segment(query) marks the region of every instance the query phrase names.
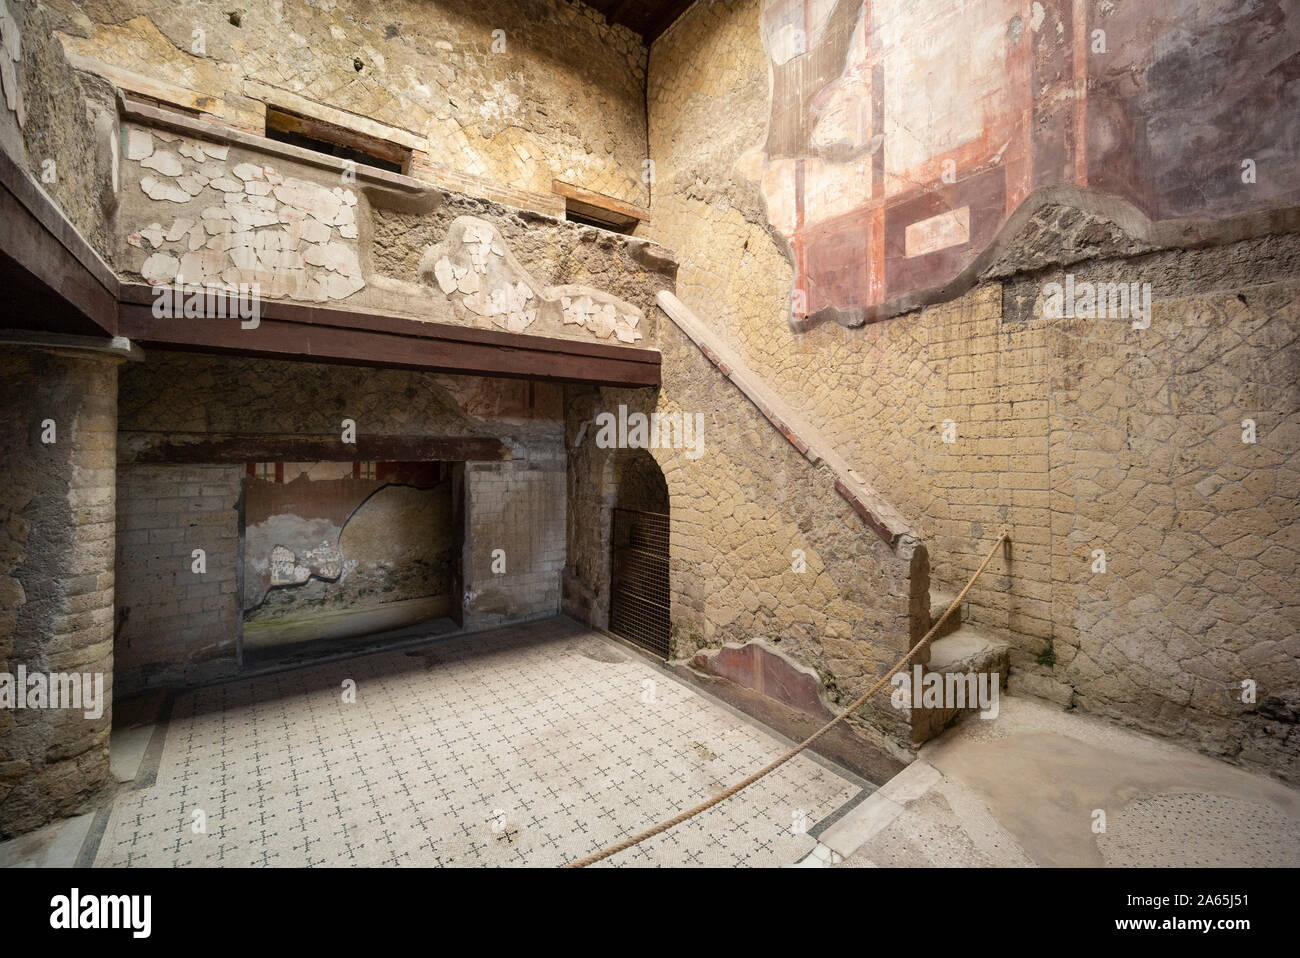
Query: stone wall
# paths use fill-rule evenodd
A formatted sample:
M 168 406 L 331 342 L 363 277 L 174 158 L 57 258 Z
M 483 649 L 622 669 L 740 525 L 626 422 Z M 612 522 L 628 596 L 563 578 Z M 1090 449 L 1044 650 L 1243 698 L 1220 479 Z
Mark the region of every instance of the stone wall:
M 0 60 L 8 62 L 0 71 L 0 148 L 35 179 L 87 241 L 102 253 L 110 246 L 107 224 L 114 205 L 118 167 L 116 110 L 111 87 L 101 79 L 78 74 L 67 62 L 63 49 L 53 35 L 52 10 L 34 0 L 4 0 L 0 5 L 0 28 L 5 40 Z
M 319 104 L 396 138 L 416 151 L 412 174 L 437 180 L 435 167 L 549 195 L 554 177 L 643 206 L 649 201 L 641 170 L 646 155 L 644 101 L 646 50 L 639 37 L 581 4 L 558 0 L 447 0 L 389 3 L 380 9 L 361 0 L 337 0 L 325 6 L 301 0 L 228 9 L 215 5 L 181 6 L 150 0 L 125 3 L 91 2 L 53 5 L 51 24 L 61 42 L 86 70 L 107 74 L 122 86 L 200 111 L 226 124 L 262 134 L 267 103 L 298 113 Z
M 0 406 L 4 419 L 0 449 L 7 467 L 0 513 L 0 674 L 6 675 L 10 700 L 0 712 L 0 837 L 27 831 L 57 817 L 76 813 L 94 799 L 108 780 L 108 744 L 113 686 L 114 487 L 117 357 L 70 350 L 44 351 L 7 345 L 0 361 Z M 87 718 L 86 708 L 46 707 L 17 708 L 14 683 L 20 667 L 31 674 L 79 673 L 102 682 L 102 714 Z M 27 705 L 37 704 L 20 688 Z
M 663 472 L 670 504 L 671 659 L 684 662 L 700 651 L 763 639 L 790 661 L 815 671 L 827 707 L 846 704 L 889 667 L 920 633 L 911 594 L 918 581 L 925 589 L 924 552 L 905 540 L 891 549 L 837 492 L 831 470 L 808 462 L 666 316 L 660 315 L 658 345 L 663 354 L 663 386 L 657 395 L 643 390 L 572 388 L 566 391 L 570 510 L 564 608 L 567 613 L 592 625 L 607 626 L 609 611 L 609 517 L 618 495 L 618 460 L 625 450 L 598 446 L 596 416 L 624 407 L 634 412 L 704 416 L 702 455 L 675 446 L 648 450 Z M 903 718 L 882 695 L 851 720 L 860 736 L 875 747 L 896 753 L 911 736 Z
M 652 323 L 654 296 L 660 289 L 670 288 L 677 265 L 668 253 L 638 237 L 630 237 L 515 209 L 461 194 L 447 193 L 445 202 L 426 212 L 410 212 L 380 204 L 372 205 L 369 260 L 376 275 L 410 283 L 420 282 L 419 263 L 426 249 L 445 240 L 456 217 L 468 216 L 491 222 L 501 235 L 505 245 L 542 286 L 585 285 L 598 288 L 641 309 Z
M 789 321 L 794 272 L 786 244 L 771 228 L 751 165 L 765 134 L 770 93 L 759 0 L 696 5 L 653 46 L 649 82 L 651 151 L 658 177 L 648 236 L 677 253 L 679 295 L 740 357 L 913 523 L 928 547 L 937 587 L 957 590 L 1005 524 L 1015 542 L 1008 574 L 987 574 L 971 595 L 970 619 L 1013 643 L 1012 687 L 1099 712 L 1295 779 L 1300 603 L 1278 584 L 1297 571 L 1294 456 L 1298 421 L 1295 278 L 1300 272 L 1300 235 L 1250 219 L 1196 228 L 1201 248 L 1172 248 L 1121 206 L 1083 194 L 1077 207 L 1046 202 L 1026 210 L 971 290 L 946 302 L 853 330 L 829 323 L 798 333 Z M 1065 283 L 1066 271 L 1079 283 L 1151 283 L 1150 328 L 1134 329 L 1127 318 L 1067 319 L 1043 315 L 1046 283 Z M 1107 549 L 1107 573 L 1092 574 L 1093 549 Z M 1241 443 L 1242 419 L 1257 423 L 1256 443 Z M 1257 684 L 1256 703 L 1241 702 L 1241 681 Z
M 352 176 L 337 159 L 313 157 L 266 140 L 234 137 L 211 125 L 149 123 L 132 118 L 123 122 L 125 149 L 116 201 L 114 263 L 128 280 L 166 287 L 224 286 L 242 293 L 246 315 L 253 300 L 286 300 L 398 314 L 416 319 L 583 340 L 635 344 L 653 335 L 653 293 L 671 283 L 675 263 L 652 243 L 420 184 L 408 178 L 378 179 L 364 172 Z

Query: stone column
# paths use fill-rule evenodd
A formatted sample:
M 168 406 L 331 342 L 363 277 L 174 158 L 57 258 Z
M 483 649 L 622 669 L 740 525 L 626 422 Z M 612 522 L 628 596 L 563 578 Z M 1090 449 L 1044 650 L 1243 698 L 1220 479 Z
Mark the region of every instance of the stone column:
M 0 710 L 0 838 L 29 831 L 53 819 L 85 810 L 108 784 L 113 654 L 117 369 L 125 350 L 93 342 L 51 338 L 39 345 L 0 344 L 0 457 L 7 467 L 0 494 L 0 683 L 9 675 L 9 697 Z M 47 690 L 46 707 L 19 708 L 17 704 L 36 704 L 31 676 L 79 673 L 86 687 L 79 707 L 49 707 L 53 690 Z M 100 680 L 103 688 L 96 711 L 90 701 Z M 20 666 L 29 678 L 24 688 L 16 684 Z

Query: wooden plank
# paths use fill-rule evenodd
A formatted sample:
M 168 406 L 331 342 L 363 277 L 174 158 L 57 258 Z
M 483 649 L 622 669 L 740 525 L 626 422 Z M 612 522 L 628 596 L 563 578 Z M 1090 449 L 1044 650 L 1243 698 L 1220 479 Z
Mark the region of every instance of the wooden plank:
M 322 120 L 296 115 L 268 105 L 266 112 L 266 129 L 298 134 L 314 140 L 337 145 L 393 164 L 404 170 L 408 166 L 412 150 L 394 143 L 374 137 Z
M 533 378 L 551 381 L 630 386 L 656 386 L 661 382 L 657 351 L 629 350 L 634 354 L 652 353 L 653 362 L 640 355 L 616 358 L 591 354 L 585 350 L 567 351 L 548 342 L 545 349 L 521 343 L 476 342 L 469 339 L 405 335 L 339 324 L 291 322 L 264 315 L 256 329 L 241 329 L 238 319 L 178 319 L 153 317 L 151 307 L 126 303 L 119 306 L 119 333 L 145 345 L 305 361 L 369 365 L 510 378 Z M 366 319 L 345 313 L 329 319 Z
M 512 451 L 498 439 L 489 437 L 369 435 L 358 433 L 355 444 L 342 442 L 340 434 L 314 435 L 267 434 L 227 434 L 176 432 L 120 431 L 118 435 L 118 463 L 244 463 L 248 462 L 381 461 L 403 462 L 505 460 L 512 458 Z
M 649 213 L 645 209 L 604 194 L 599 193 L 553 178 L 552 185 L 553 192 L 580 206 L 594 211 L 592 215 L 602 214 L 620 221 L 643 221 L 649 219 Z M 587 214 L 580 208 L 579 213 Z
M 27 171 L 17 165 L 9 155 L 0 150 L 0 182 L 27 210 L 50 233 L 108 290 L 116 297 L 119 283 L 115 272 L 102 257 L 83 237 Z
M 182 108 L 220 116 L 223 112 L 223 101 L 175 84 L 159 80 L 74 53 L 69 52 L 65 54 L 69 64 L 78 70 L 95 74 L 107 80 L 118 89 Z
M 648 348 L 581 341 L 428 321 L 390 314 L 371 313 L 277 300 L 260 302 L 260 316 L 263 321 L 268 319 L 310 325 L 329 326 L 456 342 L 476 343 L 539 351 L 551 351 L 583 356 L 610 358 L 659 366 L 661 359 L 659 352 Z M 140 283 L 122 284 L 121 303 L 152 307 L 155 287 Z
M 10 287 L 4 324 L 9 327 L 87 333 L 98 331 L 115 336 L 117 315 L 115 279 L 107 286 L 103 274 L 112 274 L 45 195 L 1 152 L 0 175 L 5 183 L 0 189 L 0 250 L 7 263 L 5 271 L 7 282 L 21 284 L 22 290 Z M 30 309 L 44 302 L 52 308 L 61 305 L 58 324 L 47 324 L 46 309 Z M 83 325 L 75 314 L 87 320 Z

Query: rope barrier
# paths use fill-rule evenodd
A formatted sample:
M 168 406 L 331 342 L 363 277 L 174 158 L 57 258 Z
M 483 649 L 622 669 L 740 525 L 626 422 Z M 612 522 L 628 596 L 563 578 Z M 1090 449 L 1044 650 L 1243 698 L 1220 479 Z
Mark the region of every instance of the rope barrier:
M 1000 535 L 981 564 L 941 617 L 933 624 L 928 632 L 882 677 L 845 709 L 802 742 L 763 768 L 708 800 L 641 833 L 565 866 L 571 868 L 581 868 L 596 863 L 649 839 L 708 810 L 772 772 L 806 749 L 811 744 L 861 706 L 872 695 L 888 684 L 890 679 L 930 642 L 940 627 L 956 609 L 992 559 L 999 546 L 1010 539 L 1005 530 Z

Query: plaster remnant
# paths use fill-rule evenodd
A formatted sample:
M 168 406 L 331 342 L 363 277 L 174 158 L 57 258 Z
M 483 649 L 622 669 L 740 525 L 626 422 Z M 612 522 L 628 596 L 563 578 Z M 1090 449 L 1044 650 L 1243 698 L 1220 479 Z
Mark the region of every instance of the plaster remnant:
M 620 342 L 634 343 L 644 336 L 637 328 L 641 318 L 641 310 L 609 294 L 584 286 L 568 285 L 545 288 L 514 258 L 494 224 L 467 215 L 454 220 L 443 243 L 425 249 L 418 271 L 423 281 L 434 285 L 468 311 L 500 327 L 517 332 L 533 326 L 541 318 L 552 332 L 566 331 L 575 326 L 602 340 L 616 335 Z
M 143 160 L 151 155 L 154 149 L 152 134 L 147 130 L 132 127 L 128 130 L 127 149 L 127 160 Z
M 141 274 L 150 284 L 155 285 L 168 282 L 175 278 L 179 265 L 179 260 L 165 253 L 154 253 L 147 258 L 141 268 Z

